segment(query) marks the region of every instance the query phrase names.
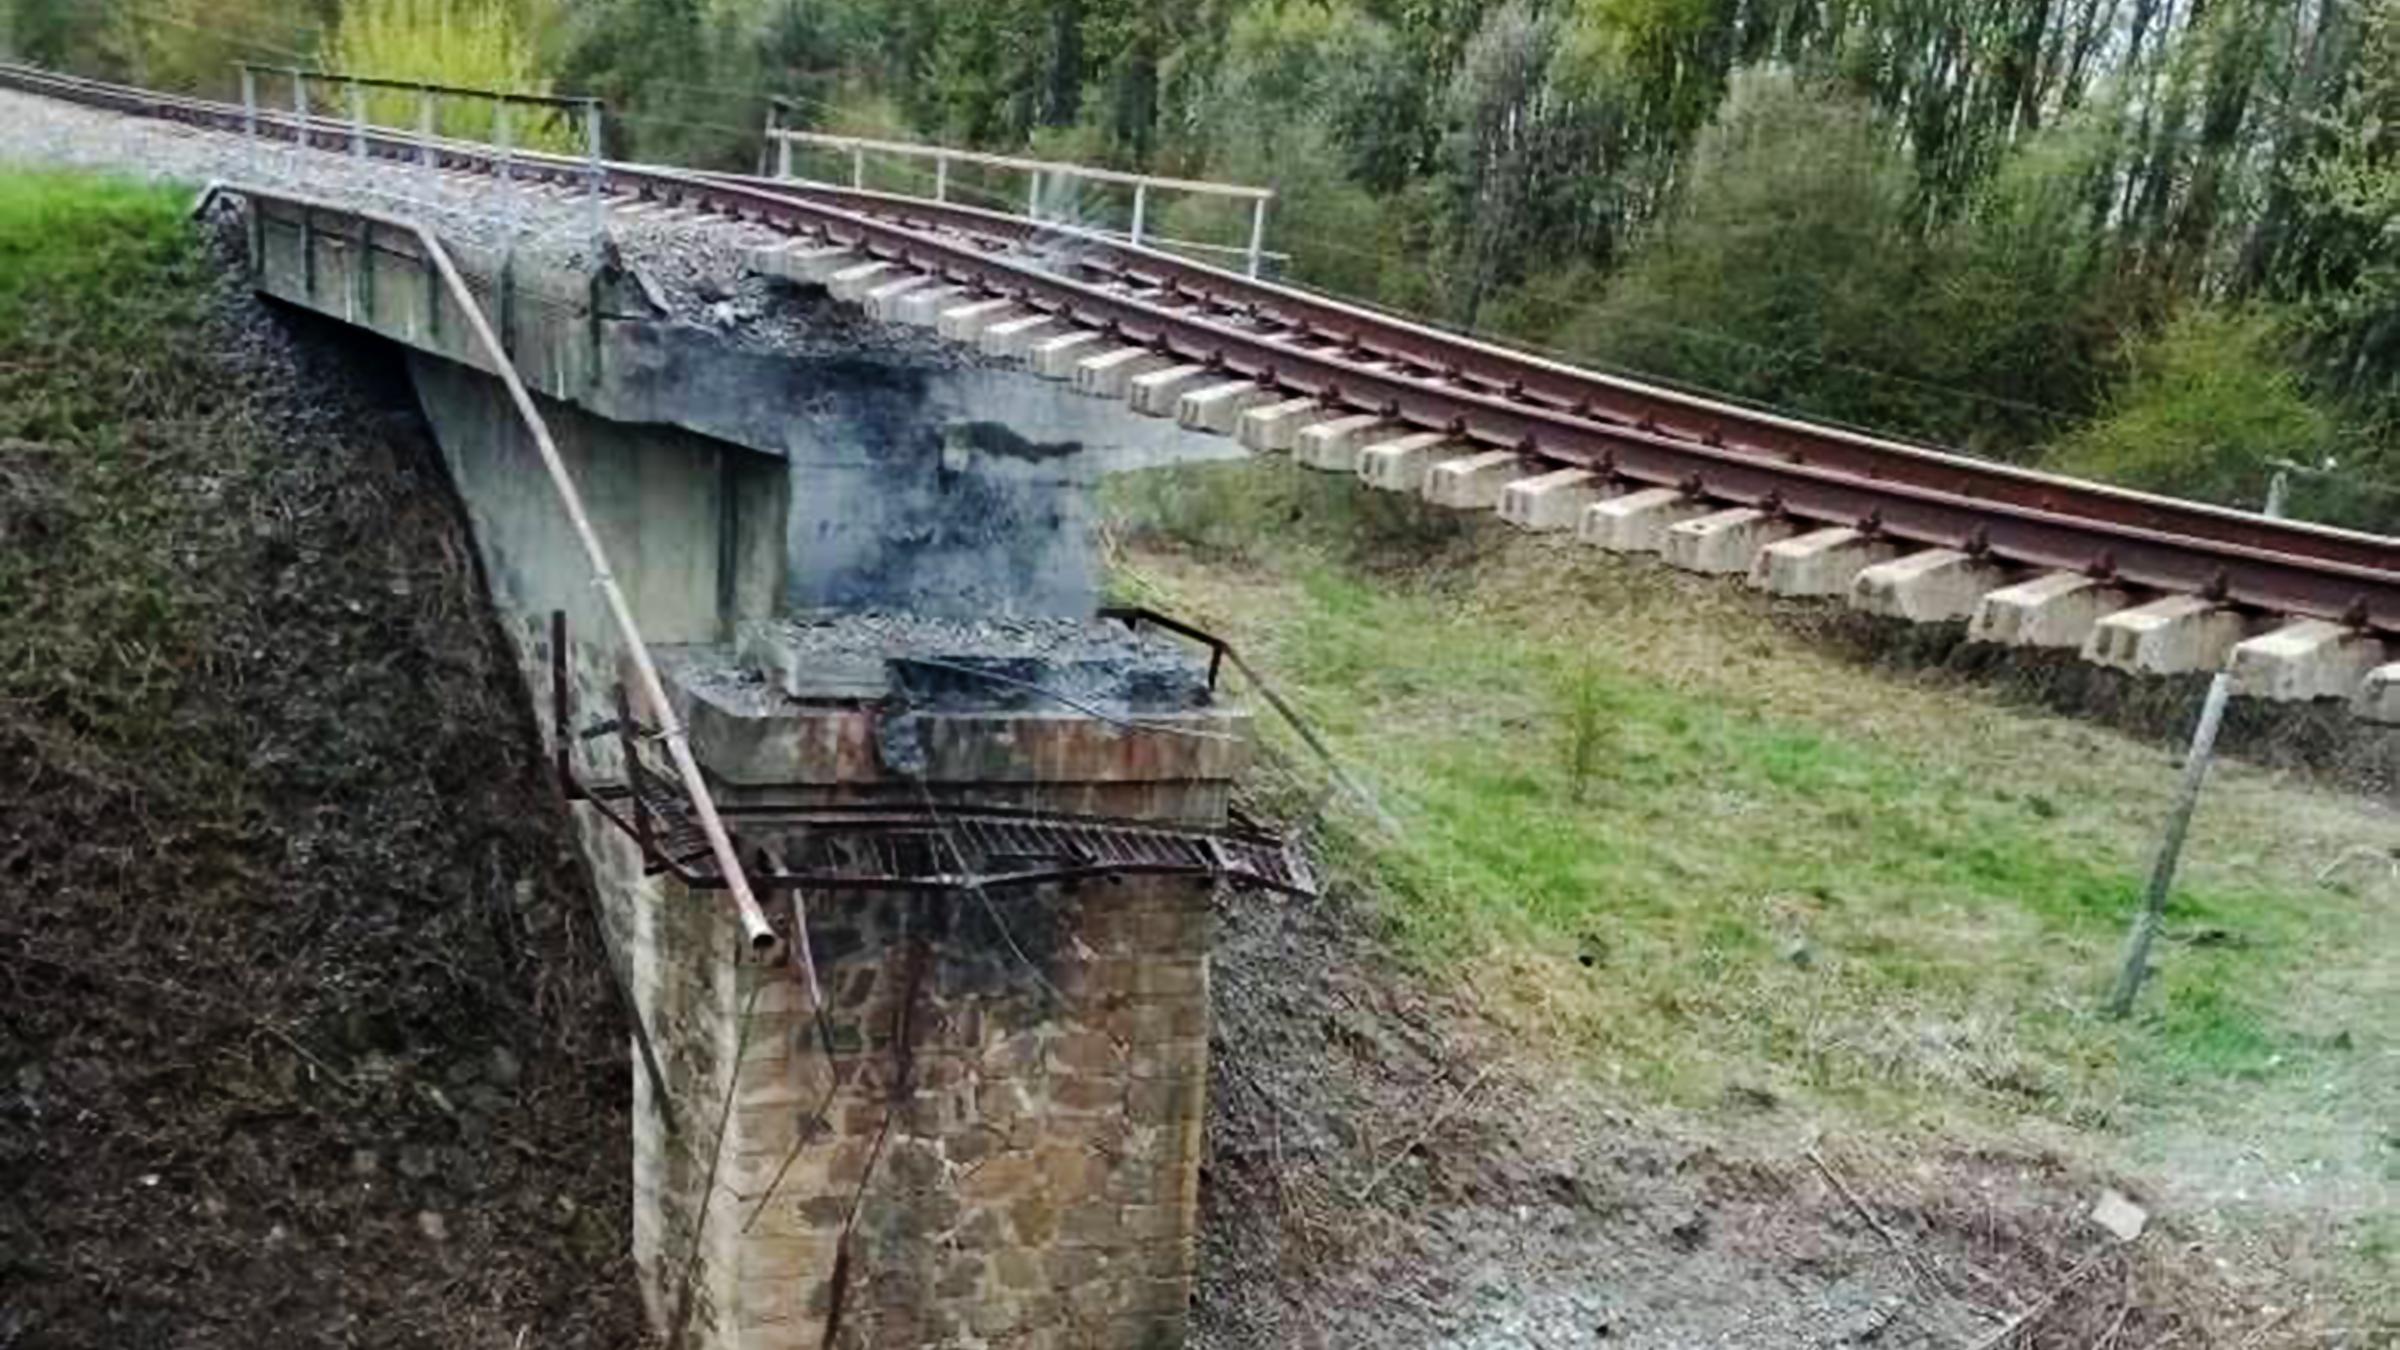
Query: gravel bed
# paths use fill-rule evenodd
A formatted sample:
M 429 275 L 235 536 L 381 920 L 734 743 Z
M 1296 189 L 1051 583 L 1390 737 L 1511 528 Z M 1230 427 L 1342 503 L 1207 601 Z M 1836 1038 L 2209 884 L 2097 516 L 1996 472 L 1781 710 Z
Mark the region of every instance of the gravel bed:
M 970 621 L 901 614 L 863 614 L 818 621 L 779 621 L 769 626 L 775 639 L 808 660 L 903 654 L 964 658 L 1041 658 L 1058 661 L 1177 659 L 1186 650 L 1178 644 L 1111 621 L 1050 617 L 1027 617 Z

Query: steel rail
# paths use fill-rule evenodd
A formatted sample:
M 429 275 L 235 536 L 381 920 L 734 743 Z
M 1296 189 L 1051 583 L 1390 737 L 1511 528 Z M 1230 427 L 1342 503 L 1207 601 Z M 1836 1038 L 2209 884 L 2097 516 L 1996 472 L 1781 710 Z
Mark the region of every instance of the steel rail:
M 1021 250 L 1061 231 L 971 207 L 751 178 L 611 163 L 605 171 L 618 194 L 690 207 L 849 247 L 1185 361 L 1473 444 L 1519 450 L 1531 461 L 1572 466 L 1917 545 L 1954 548 L 2026 568 L 2091 572 L 2140 588 L 2202 595 L 2231 604 L 2400 632 L 2400 541 L 2288 522 L 2056 477 L 1784 419 L 1585 372 L 1200 265 L 1076 233 L 1073 267 L 1101 277 L 1101 284 L 1062 274 Z M 144 115 L 238 130 L 241 108 L 0 65 L 0 83 Z M 341 122 L 261 120 L 262 133 L 348 148 L 352 127 Z M 514 160 L 518 173 L 570 183 L 589 169 L 582 161 L 526 154 Z M 447 168 L 489 169 L 498 159 L 487 147 L 443 141 L 436 157 Z M 370 128 L 369 154 L 410 159 L 424 148 L 413 138 Z
M 1357 359 L 1388 364 L 1418 379 L 1472 388 L 1573 415 L 1793 463 L 1809 463 L 2051 511 L 2063 511 L 2278 551 L 2300 551 L 2375 566 L 2400 566 L 2400 543 L 2382 536 L 2293 521 L 2042 472 L 1713 399 L 1705 395 L 1584 369 L 1285 284 L 1254 279 L 1171 254 L 1136 247 L 1107 232 L 1078 230 L 977 207 L 814 182 L 747 175 L 703 173 L 695 175 L 931 229 L 990 237 L 1024 247 L 1069 234 L 1082 241 L 1073 265 L 1120 285 L 1165 293 L 1171 303 L 1234 313 L 1290 342 L 1335 346 Z

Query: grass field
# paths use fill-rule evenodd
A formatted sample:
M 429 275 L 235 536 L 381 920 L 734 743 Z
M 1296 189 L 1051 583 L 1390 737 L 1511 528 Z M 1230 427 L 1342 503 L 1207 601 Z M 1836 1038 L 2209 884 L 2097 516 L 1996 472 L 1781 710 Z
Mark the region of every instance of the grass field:
M 2391 1268 L 2400 1148 L 2400 889 L 2365 867 L 2315 879 L 2345 847 L 2400 843 L 2390 808 L 2228 763 L 2211 785 L 2139 1013 L 2121 1024 L 2098 1013 L 2176 774 L 2170 749 L 2013 706 L 1988 687 L 1869 669 L 1808 637 L 1793 608 L 1726 585 L 1429 510 L 1277 461 L 1189 468 L 1119 480 L 1109 507 L 1119 594 L 1209 624 L 1249 649 L 1406 827 L 1397 840 L 1337 809 L 1325 834 L 1345 880 L 1373 899 L 1415 959 L 1472 983 L 1489 1007 L 1634 1101 L 1736 1127 L 1772 1106 L 1771 1129 L 2056 1147 L 2141 1171 L 2220 1212 L 2287 1212 L 2347 1250 L 2359 1279 Z M 1301 758 L 1286 752 L 1289 806 L 1323 799 Z

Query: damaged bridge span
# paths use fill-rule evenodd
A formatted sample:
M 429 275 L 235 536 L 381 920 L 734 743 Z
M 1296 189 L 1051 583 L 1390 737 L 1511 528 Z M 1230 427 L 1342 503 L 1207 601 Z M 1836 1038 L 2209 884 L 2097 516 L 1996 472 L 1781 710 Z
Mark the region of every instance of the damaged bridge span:
M 634 1253 L 653 1323 L 691 1345 L 938 1344 L 970 1324 L 992 1344 L 1026 1344 L 1060 1315 L 1081 1320 L 1080 1345 L 1133 1347 L 1179 1342 L 1188 1309 L 1205 1102 L 1210 898 L 1223 886 L 1309 895 L 1308 869 L 1230 799 L 1248 757 L 1247 716 L 1215 687 L 1222 656 L 1100 607 L 1085 493 L 1105 465 L 1211 451 L 1175 427 L 1131 421 L 1030 377 L 989 369 L 830 313 L 831 341 L 801 351 L 742 349 L 688 323 L 610 248 L 546 259 L 436 239 L 411 222 L 275 187 L 215 185 L 204 208 L 263 294 L 370 333 L 402 357 L 466 509 L 497 613 L 516 645 L 597 883 L 637 1029 Z M 786 967 L 746 957 L 763 927 L 812 964 Z M 587 517 L 607 548 L 597 591 L 575 537 Z M 576 500 L 562 516 L 543 467 L 556 456 Z M 803 325 L 826 307 L 787 295 L 784 318 Z M 972 1257 L 954 1250 L 961 1215 L 980 1224 Z M 711 838 L 721 819 L 740 865 Z M 608 622 L 619 599 L 639 631 Z M 686 753 L 704 782 L 678 781 Z
M 914 320 L 952 342 L 1143 413 L 1460 510 L 1491 510 L 1524 529 L 1565 531 L 1603 550 L 1655 553 L 1685 570 L 1737 576 L 1775 594 L 1840 600 L 1866 612 L 1918 623 L 1963 623 L 1980 642 L 2074 651 L 2093 663 L 2151 676 L 2229 669 L 2241 694 L 2282 701 L 2341 700 L 2369 720 L 2400 721 L 2400 549 L 2390 540 L 2047 475 L 1805 422 L 1551 362 L 1308 293 L 1004 213 L 818 184 L 539 156 L 253 110 L 5 66 L 0 83 L 130 114 L 398 164 L 430 160 L 449 177 L 528 180 L 561 197 L 599 190 L 612 221 L 667 219 L 698 232 L 735 224 L 780 241 L 752 247 L 751 270 L 821 288 L 877 318 Z
M 140 169 L 237 180 L 227 220 L 258 291 L 373 336 L 404 363 L 468 512 L 493 602 L 537 697 L 648 1052 L 635 1078 L 635 1257 L 652 1322 L 696 1346 L 1177 1345 L 1185 1332 L 1208 1066 L 1211 894 L 1221 884 L 1306 894 L 1308 873 L 1233 803 L 1249 753 L 1248 716 L 1217 689 L 1215 659 L 1100 609 L 1087 491 L 1107 469 L 1244 451 L 1288 454 L 1305 467 L 1753 585 L 2151 673 L 2231 667 L 2254 696 L 2348 701 L 2363 716 L 2400 721 L 2400 572 L 2392 542 L 2126 493 L 1798 423 L 1552 364 L 1293 290 L 989 212 L 811 185 L 541 157 L 0 67 L 0 85 L 171 128 Z M 645 692 L 579 560 L 497 368 L 505 363 L 535 394 L 662 678 Z M 717 892 L 739 871 L 755 878 L 768 924 L 814 948 L 825 998 L 743 953 L 752 938 Z M 741 861 L 729 869 L 659 751 L 679 727 Z M 437 286 L 413 211 L 459 260 L 460 288 Z M 732 259 L 698 285 L 667 267 L 683 246 Z M 475 342 L 468 310 L 489 316 L 502 359 Z M 475 205 L 505 198 L 509 224 L 492 230 Z

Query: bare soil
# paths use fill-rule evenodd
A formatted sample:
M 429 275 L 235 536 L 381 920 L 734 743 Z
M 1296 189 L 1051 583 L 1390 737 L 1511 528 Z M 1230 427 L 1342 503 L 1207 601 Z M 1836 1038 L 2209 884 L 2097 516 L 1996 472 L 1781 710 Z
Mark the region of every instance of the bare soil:
M 576 857 L 440 465 L 386 356 L 223 289 L 199 327 L 119 349 L 79 348 L 52 372 L 121 390 L 120 421 L 89 441 L 13 442 L 0 452 L 0 531 L 24 565 L 0 591 L 0 647 L 10 648 L 0 711 L 0 1347 L 625 1346 L 641 1335 L 628 1254 L 629 1175 L 625 1041 Z M 174 578 L 159 587 L 95 563 L 129 547 Z M 43 397 L 29 374 L 56 353 L 14 351 L 16 395 Z M 120 601 L 156 608 L 156 621 L 100 631 Z M 155 631 L 163 659 L 123 657 Z

